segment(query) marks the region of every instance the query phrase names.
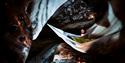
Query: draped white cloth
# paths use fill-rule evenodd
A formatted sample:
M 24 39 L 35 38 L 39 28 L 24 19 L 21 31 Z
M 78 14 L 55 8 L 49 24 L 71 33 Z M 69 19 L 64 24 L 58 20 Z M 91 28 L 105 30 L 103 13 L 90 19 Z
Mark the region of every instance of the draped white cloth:
M 30 19 L 32 23 L 33 31 L 33 40 L 35 40 L 38 36 L 41 31 L 46 23 L 47 23 L 48 20 L 55 12 L 61 5 L 67 1 L 68 0 L 34 0 L 34 4 L 33 2 L 34 5 L 31 12 L 32 12 L 30 16 Z
M 96 27 L 93 31 L 92 33 L 94 33 L 98 35 L 99 34 L 103 34 L 105 36 L 112 34 L 119 31 L 120 29 L 121 31 L 122 25 L 120 21 L 119 19 L 118 21 L 118 19 L 114 14 L 111 4 L 112 3 L 109 3 L 108 10 L 108 18 L 107 16 L 109 23 L 110 21 L 110 27 L 109 27 L 105 29 L 101 27 L 98 25 L 94 26 L 96 25 L 91 26 L 93 27 L 91 28 Z M 68 33 L 64 31 L 49 24 L 47 24 L 58 36 L 62 39 L 70 46 L 74 49 L 80 52 L 85 53 L 86 53 L 87 49 L 84 49 L 85 47 L 81 49 L 82 48 L 77 48 L 80 47 L 80 43 L 79 43 L 71 39 L 75 37 L 80 37 L 80 35 L 76 35 L 74 34 Z M 117 39 L 119 37 L 119 33 L 115 34 L 112 36 L 112 38 Z M 92 41 L 91 42 L 91 43 L 89 41 L 90 44 L 95 42 L 95 41 L 100 40 L 98 39 L 100 38 L 96 39 Z M 104 30 L 100 32 L 99 30 L 101 30 L 102 29 Z
M 38 36 L 44 26 L 47 22 L 48 20 L 61 5 L 67 1 L 68 0 L 35 0 L 34 2 L 35 4 L 32 11 L 30 18 L 32 22 L 33 30 L 33 40 L 35 40 Z M 121 23 L 118 19 L 114 14 L 111 4 L 109 2 L 108 12 L 107 10 L 108 14 L 108 18 L 107 16 L 109 23 L 110 21 L 110 27 L 106 28 L 103 28 L 96 24 L 91 27 L 90 29 L 94 27 L 97 27 L 93 30 L 92 34 L 103 34 L 105 36 L 112 34 L 117 31 L 121 29 L 122 28 L 122 24 Z M 72 38 L 81 36 L 79 35 L 77 35 L 65 32 L 64 31 L 53 26 L 49 24 L 47 24 L 55 33 L 69 45 L 76 50 L 84 53 L 85 51 L 81 49 L 77 48 L 80 44 L 81 43 L 76 42 L 73 40 L 72 39 Z M 117 36 L 120 34 L 116 35 Z M 103 30 L 100 30 L 101 29 Z

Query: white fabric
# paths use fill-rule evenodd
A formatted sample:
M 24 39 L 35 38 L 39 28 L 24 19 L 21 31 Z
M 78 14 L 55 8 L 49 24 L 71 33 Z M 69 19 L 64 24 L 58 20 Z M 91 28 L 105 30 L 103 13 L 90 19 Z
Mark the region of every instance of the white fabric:
M 116 32 L 117 31 L 121 30 L 122 26 L 122 24 L 120 20 L 115 16 L 112 8 L 111 3 L 109 3 L 108 10 L 108 17 L 107 17 L 110 24 L 111 25 L 107 28 L 97 24 L 95 24 L 89 29 L 95 28 L 91 34 L 94 35 L 106 35 L 104 36 L 109 35 Z
M 78 48 L 78 46 L 81 44 L 77 42 L 68 37 L 68 36 L 73 37 L 73 36 L 78 37 L 80 36 L 78 35 L 79 36 L 66 32 L 64 32 L 64 31 L 53 26 L 49 24 L 47 24 L 57 35 L 61 38 L 70 46 L 74 49 L 80 52 L 84 53 L 87 52 L 83 50 Z
M 60 6 L 68 0 L 34 0 L 34 6 L 32 10 L 32 12 L 30 17 L 31 23 L 32 21 L 33 33 L 33 40 L 35 40 L 38 36 L 44 26 L 48 20 Z
M 96 24 L 93 25 L 91 29 L 90 27 L 91 30 L 93 27 L 96 27 L 92 33 L 99 34 L 103 34 L 105 36 L 113 33 L 120 30 L 122 28 L 122 24 L 121 23 L 117 18 L 116 16 L 115 18 L 115 16 L 112 9 L 110 2 L 109 4 L 108 15 L 108 19 L 110 22 L 110 27 L 109 28 L 105 28 Z M 80 43 L 77 42 L 73 40 L 72 39 L 71 37 L 75 38 L 74 37 L 74 36 L 77 37 L 79 37 L 79 35 L 75 35 L 70 33 L 64 32 L 64 31 L 53 26 L 49 24 L 47 24 L 57 35 L 61 38 L 69 45 L 74 49 L 80 52 L 85 53 L 86 53 L 86 50 L 85 50 L 78 48 L 80 44 Z M 113 39 L 118 39 L 119 35 L 119 33 L 115 34 L 114 34 L 112 38 Z M 92 43 L 98 40 L 98 39 L 94 40 L 90 42 Z

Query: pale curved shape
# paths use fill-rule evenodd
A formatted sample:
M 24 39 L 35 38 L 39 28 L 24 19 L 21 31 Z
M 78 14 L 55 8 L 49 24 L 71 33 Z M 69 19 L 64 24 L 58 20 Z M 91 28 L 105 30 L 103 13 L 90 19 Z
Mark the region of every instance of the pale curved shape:
M 120 21 L 120 19 L 119 21 L 117 17 L 115 17 L 115 16 L 112 9 L 111 5 L 109 2 L 108 15 L 108 19 L 111 25 L 109 26 L 111 27 L 105 28 L 102 26 L 95 24 L 89 29 L 89 30 L 95 27 L 96 27 L 93 31 L 92 33 L 94 33 L 98 35 L 99 34 L 103 34 L 101 35 L 106 36 L 112 34 L 113 34 L 112 38 L 111 39 L 115 40 L 113 39 L 117 40 L 119 37 L 119 32 L 122 27 L 122 25 Z M 89 42 L 83 43 L 79 43 L 71 39 L 77 37 L 81 36 L 80 35 L 70 34 L 72 33 L 64 32 L 64 31 L 49 24 L 47 24 L 57 35 L 61 38 L 70 46 L 74 49 L 80 52 L 85 53 L 86 53 L 88 49 L 89 49 L 92 44 L 98 40 L 99 40 L 99 38 L 91 41 Z M 116 32 L 118 33 L 115 33 Z
M 35 40 L 38 36 L 44 26 L 48 20 L 55 12 L 61 5 L 67 1 L 68 0 L 34 0 L 34 6 L 32 10 L 32 12 L 30 16 L 30 21 L 31 19 L 33 30 L 33 40 Z

